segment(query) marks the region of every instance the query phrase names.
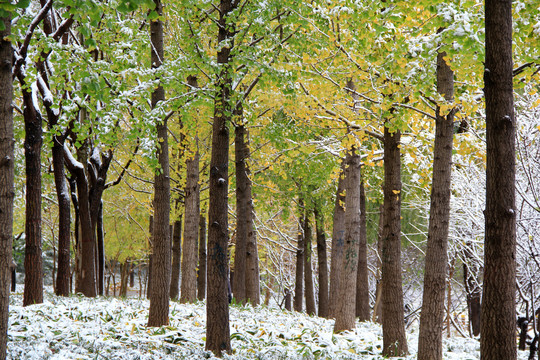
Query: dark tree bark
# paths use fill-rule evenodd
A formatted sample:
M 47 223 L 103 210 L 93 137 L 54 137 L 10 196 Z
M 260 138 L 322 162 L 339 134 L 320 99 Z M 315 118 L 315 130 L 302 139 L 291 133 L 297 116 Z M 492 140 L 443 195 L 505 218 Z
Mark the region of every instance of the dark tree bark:
M 97 293 L 95 272 L 96 247 L 95 233 L 91 225 L 91 219 L 88 183 L 83 164 L 75 160 L 68 148 L 64 145 L 64 157 L 66 166 L 76 181 L 77 195 L 78 221 L 79 229 L 75 229 L 79 232 L 78 247 L 79 263 L 80 269 L 77 271 L 76 292 L 80 292 L 88 297 L 95 297 Z
M 197 282 L 197 294 L 198 300 L 203 301 L 206 297 L 206 265 L 207 259 L 206 248 L 206 219 L 205 215 L 201 213 L 199 223 L 199 250 Z
M 373 311 L 372 321 L 382 324 L 382 263 L 381 259 L 382 255 L 382 237 L 384 221 L 383 216 L 384 210 L 384 206 L 380 204 L 379 209 L 378 236 L 377 243 L 377 258 L 376 262 L 377 270 L 377 280 L 375 294 L 375 302 L 374 306 Z
M 96 227 L 97 258 L 97 287 L 98 295 L 102 296 L 104 293 L 104 286 L 105 264 L 104 231 L 103 216 L 103 203 L 104 202 L 100 201 L 101 205 L 99 206 Z
M 449 114 L 442 114 L 438 107 L 436 113 L 433 170 L 430 212 L 426 255 L 425 262 L 423 302 L 420 320 L 420 329 L 418 341 L 418 360 L 442 359 L 442 340 L 444 305 L 448 257 L 447 252 L 450 212 L 451 180 L 454 110 L 450 110 Z M 447 53 L 439 52 L 437 58 L 437 91 L 448 101 L 452 101 L 454 90 L 453 71 L 444 59 Z
M 155 174 L 154 183 L 154 219 L 152 253 L 153 259 L 148 326 L 162 326 L 169 323 L 169 296 L 171 273 L 171 247 L 169 219 L 170 213 L 170 186 L 167 117 L 156 123 L 157 139 L 157 156 L 160 167 L 159 172 Z M 153 69 L 162 66 L 164 56 L 163 23 L 161 19 L 163 12 L 163 7 L 160 0 L 154 0 L 155 10 L 160 17 L 150 22 L 151 44 L 151 61 Z M 165 90 L 160 84 L 152 93 L 152 106 L 153 110 L 161 102 L 165 100 Z
M 307 315 L 316 315 L 316 310 L 313 279 L 312 260 L 312 231 L 309 216 L 309 211 L 306 210 L 304 212 L 303 228 L 304 238 L 304 282 L 305 288 L 306 310 Z
M 172 235 L 172 263 L 171 274 L 170 297 L 172 299 L 178 299 L 179 291 L 179 285 L 181 265 L 181 255 L 182 251 L 181 246 L 182 236 L 181 238 L 182 228 L 182 218 L 181 215 L 179 219 L 174 221 Z
M 197 254 L 200 211 L 199 190 L 199 155 L 197 151 L 193 156 L 186 161 L 187 177 L 187 181 L 185 191 L 184 237 L 183 241 L 182 264 L 182 270 L 181 293 L 180 301 L 183 303 L 190 302 L 195 302 L 197 298 L 197 264 L 198 252 Z
M 217 54 L 217 59 L 220 69 L 215 86 L 216 90 L 212 136 L 212 145 L 210 169 L 209 198 L 209 216 L 207 274 L 208 287 L 207 304 L 207 324 L 206 349 L 212 351 L 216 356 L 221 356 L 223 352 L 231 353 L 228 300 L 228 263 L 227 256 L 228 234 L 228 202 L 229 132 L 228 128 L 233 110 L 231 105 L 232 99 L 232 78 L 231 49 L 233 45 L 235 26 L 230 21 L 229 17 L 237 4 L 231 0 L 221 0 L 219 7 L 219 18 L 218 43 L 222 45 Z
M 12 46 L 9 40 L 11 33 L 11 17 L 0 18 L 4 28 L 0 33 L 0 158 L 0 210 L 0 255 L 0 359 L 6 359 L 7 343 L 7 334 L 9 314 L 9 302 L 12 255 L 13 227 L 14 174 L 14 142 L 12 100 L 13 96 L 12 73 Z
M 246 300 L 246 256 L 247 242 L 250 222 L 248 213 L 250 210 L 247 189 L 249 180 L 246 167 L 246 161 L 249 151 L 245 143 L 246 130 L 244 125 L 239 125 L 235 127 L 235 160 L 236 182 L 236 214 L 237 218 L 234 269 L 233 295 L 238 303 L 244 303 Z
M 366 199 L 364 182 L 361 180 L 360 187 L 360 226 L 358 258 L 358 266 L 356 286 L 356 317 L 361 321 L 370 321 L 369 287 L 368 262 L 367 253 L 367 228 L 366 205 Z
M 293 306 L 294 310 L 298 312 L 302 312 L 303 308 L 304 296 L 303 286 L 304 274 L 304 235 L 303 230 L 301 224 L 299 224 L 298 239 L 296 254 L 296 260 L 295 283 L 295 290 L 293 302 Z M 300 208 L 303 208 L 303 202 L 301 198 L 299 201 Z
M 25 255 L 25 282 L 23 302 L 23 306 L 35 304 L 43 302 L 43 273 L 41 227 L 41 159 L 42 137 L 42 118 L 32 99 L 32 94 L 30 88 L 24 87 L 27 84 L 21 75 L 19 79 L 22 88 L 24 109 L 23 113 L 25 129 L 25 141 L 24 145 L 25 153 L 26 181 L 26 210 L 25 233 L 26 238 Z
M 515 195 L 515 123 L 513 97 L 512 26 L 512 0 L 486 0 L 485 7 L 486 56 L 485 57 L 484 88 L 486 103 L 486 125 L 487 151 L 485 229 L 484 282 L 482 301 L 481 344 L 481 360 L 504 359 L 511 360 L 517 358 L 516 337 L 515 281 L 516 277 L 516 218 Z
M 338 303 L 336 308 L 335 317 L 334 332 L 339 332 L 355 328 L 356 314 L 356 285 L 358 266 L 358 254 L 360 238 L 360 157 L 357 150 L 354 148 L 347 152 L 346 159 L 346 181 L 345 226 L 346 230 L 343 248 L 343 260 L 342 271 L 340 279 Z
M 382 275 L 383 329 L 383 356 L 404 356 L 408 351 L 405 332 L 401 261 L 401 224 L 400 220 L 401 208 L 401 183 L 400 170 L 401 166 L 400 157 L 400 134 L 399 130 L 391 134 L 386 126 L 384 132 L 384 215 L 382 255 Z
M 338 292 L 341 274 L 341 267 L 343 263 L 343 249 L 345 234 L 345 188 L 346 184 L 345 175 L 345 159 L 343 159 L 341 167 L 341 173 L 338 179 L 338 183 L 333 218 L 332 246 L 331 251 L 330 285 L 329 296 L 329 317 L 335 317 L 335 312 L 338 301 L 339 292 Z
M 480 268 L 477 261 L 472 254 L 471 243 L 467 241 L 463 256 L 463 268 L 464 284 L 466 295 L 469 320 L 471 336 L 479 336 L 481 328 L 481 300 L 482 290 L 480 285 L 479 274 Z
M 316 204 L 314 211 L 316 226 L 317 253 L 318 263 L 319 285 L 319 305 L 318 310 L 319 316 L 327 318 L 329 315 L 329 276 L 328 271 L 327 250 L 325 229 L 324 216 L 320 208 L 320 204 Z

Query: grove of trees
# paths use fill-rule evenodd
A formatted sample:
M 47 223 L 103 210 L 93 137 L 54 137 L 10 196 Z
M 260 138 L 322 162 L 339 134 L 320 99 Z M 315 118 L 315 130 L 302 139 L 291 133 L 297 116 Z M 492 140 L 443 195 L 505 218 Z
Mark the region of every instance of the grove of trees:
M 0 0 L 0 359 L 5 359 L 12 258 L 24 274 L 24 307 L 43 302 L 44 283 L 52 283 L 57 296 L 80 293 L 87 297 L 116 294 L 116 276 L 120 277 L 119 295 L 127 296 L 129 278 L 150 301 L 148 327 L 169 325 L 169 301 L 206 301 L 207 319 L 206 349 L 220 355 L 231 352 L 229 304 L 269 305 L 335 319 L 334 332 L 353 330 L 357 321 L 379 321 L 383 330 L 382 356 L 405 356 L 409 353 L 406 332 L 413 323 L 419 324 L 418 359 L 442 359 L 443 333 L 480 337 L 482 359 L 516 359 L 518 330 L 524 350 L 530 329 L 538 342 L 540 299 L 539 245 L 540 195 L 540 5 L 535 1 L 456 0 L 434 3 L 428 0 L 379 2 L 335 0 L 306 2 L 267 0 L 259 3 L 246 0 Z

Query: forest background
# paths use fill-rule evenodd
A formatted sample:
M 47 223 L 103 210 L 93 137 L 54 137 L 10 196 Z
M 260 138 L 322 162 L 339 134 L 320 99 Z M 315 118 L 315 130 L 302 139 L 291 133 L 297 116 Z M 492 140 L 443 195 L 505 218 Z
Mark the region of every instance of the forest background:
M 321 316 L 344 318 L 343 329 L 350 328 L 350 309 L 362 318 L 377 320 L 384 298 L 384 240 L 388 238 L 401 294 L 394 329 L 420 318 L 426 261 L 435 183 L 436 123 L 442 118 L 450 129 L 450 159 L 443 161 L 452 174 L 447 218 L 434 221 L 448 226 L 447 247 L 436 264 L 442 271 L 446 308 L 438 326 L 454 327 L 464 334 L 479 334 L 480 296 L 483 282 L 486 191 L 486 111 L 484 100 L 486 51 L 483 3 L 475 1 L 420 2 L 351 2 L 223 1 L 218 5 L 208 1 L 44 1 L 25 1 L 2 8 L 2 16 L 11 15 L 10 27 L 13 48 L 14 110 L 14 186 L 13 257 L 20 273 L 25 269 L 25 305 L 42 302 L 43 274 L 50 278 L 58 294 L 81 292 L 89 297 L 110 293 L 118 272 L 122 277 L 121 294 L 126 294 L 128 275 L 136 269 L 154 304 L 170 297 L 188 303 L 205 297 L 205 266 L 209 269 L 207 294 L 223 300 L 229 277 L 235 302 L 272 303 Z M 539 60 L 540 9 L 534 1 L 513 2 L 513 83 L 515 102 L 516 186 L 516 311 L 532 324 L 538 303 L 538 221 L 540 217 L 540 131 Z M 172 272 L 172 282 L 154 286 L 142 277 L 157 262 L 157 272 Z M 355 288 L 363 284 L 353 295 L 365 304 L 354 304 L 340 292 Z M 452 90 L 441 90 L 443 69 L 450 74 Z M 348 268 L 340 256 L 351 250 L 355 268 Z M 207 232 L 209 256 L 217 262 L 205 264 Z M 158 192 L 170 186 L 170 192 L 156 202 Z M 156 247 L 170 243 L 168 252 L 156 253 Z M 466 328 L 454 321 L 466 313 Z M 398 174 L 390 185 L 384 174 Z M 226 316 L 220 299 L 216 312 Z

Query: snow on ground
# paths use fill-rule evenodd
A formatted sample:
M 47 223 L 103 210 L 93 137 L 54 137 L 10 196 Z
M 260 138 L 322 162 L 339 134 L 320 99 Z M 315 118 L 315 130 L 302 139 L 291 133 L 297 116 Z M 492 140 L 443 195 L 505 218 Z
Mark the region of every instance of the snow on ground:
M 204 303 L 188 304 L 170 303 L 170 326 L 158 328 L 146 328 L 149 301 L 132 298 L 124 299 L 100 297 L 93 299 L 76 296 L 65 298 L 56 296 L 47 290 L 44 303 L 22 308 L 22 293 L 11 295 L 8 337 L 8 359 L 185 359 L 215 359 L 213 354 L 204 350 L 206 313 Z M 232 359 L 381 359 L 382 329 L 377 323 L 359 323 L 354 331 L 341 334 L 332 334 L 333 321 L 273 308 L 244 306 L 230 306 L 232 354 L 223 358 Z M 450 360 L 469 360 L 479 359 L 479 342 L 474 339 L 457 337 L 444 340 L 444 358 Z M 416 358 L 417 331 L 408 334 L 409 349 L 412 354 L 404 359 L 411 360 Z M 527 354 L 523 351 L 519 359 L 527 359 Z

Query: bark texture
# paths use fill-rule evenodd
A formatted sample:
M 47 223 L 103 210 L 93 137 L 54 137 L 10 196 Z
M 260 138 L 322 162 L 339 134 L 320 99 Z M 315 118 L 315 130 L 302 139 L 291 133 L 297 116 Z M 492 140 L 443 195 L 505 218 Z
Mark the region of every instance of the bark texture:
M 313 276 L 312 263 L 312 230 L 310 221 L 309 217 L 309 213 L 306 209 L 303 222 L 304 244 L 304 281 L 305 289 L 306 311 L 307 315 L 316 315 L 316 310 L 314 288 Z
M 199 254 L 198 261 L 197 288 L 197 294 L 198 300 L 204 300 L 206 297 L 206 274 L 207 268 L 206 264 L 207 260 L 206 232 L 206 218 L 204 214 L 201 213 L 199 223 Z
M 418 360 L 442 359 L 442 340 L 444 305 L 448 257 L 447 252 L 450 212 L 451 180 L 454 110 L 450 110 L 449 114 L 442 114 L 438 107 L 436 113 L 433 169 L 430 210 L 426 256 L 425 263 L 423 301 L 420 320 L 420 329 L 418 341 Z M 437 57 L 437 91 L 448 101 L 452 101 L 454 90 L 453 72 L 444 59 L 446 53 L 440 52 Z
M 242 124 L 235 127 L 235 160 L 236 182 L 236 213 L 237 217 L 234 267 L 233 290 L 233 295 L 238 303 L 245 303 L 247 298 L 246 293 L 246 268 L 247 264 L 246 259 L 248 234 L 249 230 L 247 226 L 251 225 L 248 213 L 250 210 L 247 189 L 249 179 L 247 174 L 246 163 L 248 149 L 245 145 L 245 128 Z
M 217 62 L 220 66 L 220 72 L 217 77 L 213 125 L 212 130 L 212 146 L 210 168 L 209 195 L 209 218 L 207 272 L 207 314 L 206 349 L 211 351 L 217 356 L 221 356 L 223 352 L 231 353 L 228 299 L 229 275 L 227 254 L 228 238 L 228 203 L 229 131 L 228 127 L 231 120 L 232 110 L 231 102 L 232 92 L 232 79 L 231 50 L 235 28 L 230 22 L 229 16 L 235 9 L 233 0 L 221 0 L 219 7 L 219 18 L 218 43 L 224 44 L 217 53 Z
M 9 301 L 12 257 L 13 223 L 14 177 L 14 142 L 12 100 L 13 96 L 12 73 L 12 48 L 11 43 L 8 39 L 11 34 L 11 18 L 0 18 L 5 28 L 0 31 L 0 153 L 0 287 L 0 359 L 6 359 L 7 336 L 9 313 Z
M 328 269 L 327 250 L 325 228 L 324 215 L 320 209 L 320 205 L 317 205 L 314 210 L 316 225 L 317 256 L 318 260 L 319 288 L 319 304 L 318 311 L 319 317 L 327 318 L 329 315 L 329 278 Z
M 198 252 L 197 254 L 200 210 L 199 183 L 199 155 L 197 151 L 193 156 L 186 161 L 187 179 L 185 193 L 184 233 L 182 259 L 182 274 L 180 302 L 184 303 L 191 302 L 195 302 L 197 298 L 197 264 Z
M 368 271 L 367 244 L 367 229 L 366 206 L 366 199 L 364 183 L 362 180 L 360 186 L 360 216 L 359 220 L 360 224 L 359 235 L 358 266 L 356 285 L 356 317 L 361 321 L 370 321 L 370 316 L 369 280 Z
M 356 283 L 358 267 L 358 253 L 360 237 L 360 157 L 356 149 L 352 148 L 346 155 L 346 179 L 345 226 L 346 230 L 343 248 L 343 260 L 342 270 L 338 292 L 339 294 L 335 317 L 334 332 L 339 332 L 348 330 L 352 330 L 355 326 L 356 316 Z
M 303 301 L 304 293 L 303 289 L 304 269 L 304 236 L 303 231 L 301 226 L 299 224 L 298 238 L 296 254 L 296 259 L 295 282 L 295 289 L 293 302 L 293 306 L 294 310 L 298 312 L 302 312 L 303 308 Z
M 515 258 L 516 250 L 515 164 L 515 123 L 513 97 L 512 28 L 512 0 L 485 0 L 485 14 L 486 50 L 484 80 L 485 87 L 486 111 L 487 164 L 486 171 L 485 247 L 484 260 L 484 286 L 482 300 L 481 345 L 481 360 L 509 359 L 517 359 L 516 338 L 515 280 L 516 268 Z
M 160 170 L 154 177 L 154 213 L 152 257 L 152 272 L 148 326 L 162 326 L 169 324 L 169 296 L 171 272 L 171 243 L 169 234 L 170 204 L 169 158 L 168 147 L 168 139 L 167 118 L 156 123 L 157 137 L 157 154 Z M 164 56 L 163 31 L 163 25 L 161 18 L 163 11 L 161 0 L 153 0 L 156 6 L 155 10 L 161 17 L 151 22 L 150 27 L 152 48 L 151 53 L 152 68 L 156 68 L 162 65 Z M 160 101 L 165 100 L 165 93 L 163 88 L 160 84 L 152 93 L 152 108 L 156 107 Z
M 182 216 L 178 220 L 174 221 L 172 233 L 172 257 L 171 274 L 170 295 L 170 299 L 178 299 L 179 293 L 179 288 L 181 265 L 181 256 L 182 252 L 181 245 L 182 236 L 181 238 L 182 228 Z
M 400 131 L 390 133 L 386 126 L 384 132 L 384 215 L 382 255 L 382 271 L 383 335 L 383 356 L 404 356 L 408 351 L 405 331 L 401 260 L 401 224 L 400 220 L 401 206 L 401 182 L 400 171 L 401 167 L 400 156 Z
M 334 318 L 339 295 L 338 291 L 341 274 L 341 266 L 343 263 L 343 249 L 345 234 L 345 186 L 346 182 L 345 177 L 345 159 L 343 159 L 341 167 L 341 173 L 338 179 L 338 183 L 333 218 L 332 246 L 331 251 L 330 285 L 329 296 L 329 316 Z

